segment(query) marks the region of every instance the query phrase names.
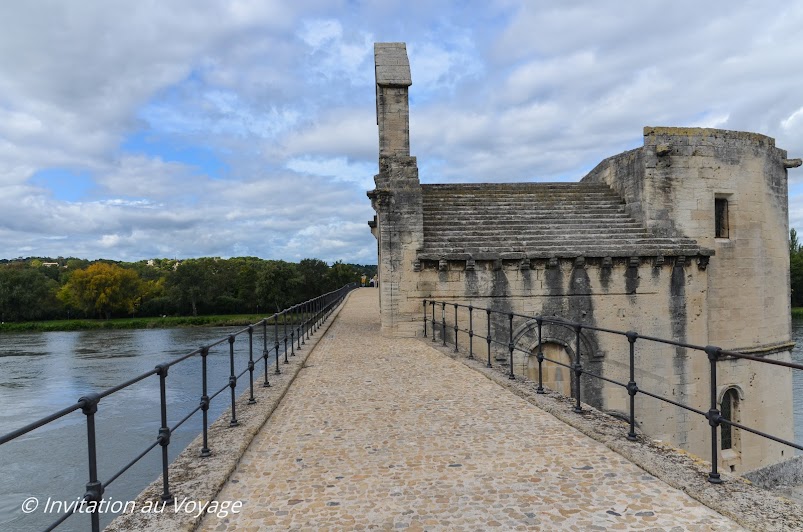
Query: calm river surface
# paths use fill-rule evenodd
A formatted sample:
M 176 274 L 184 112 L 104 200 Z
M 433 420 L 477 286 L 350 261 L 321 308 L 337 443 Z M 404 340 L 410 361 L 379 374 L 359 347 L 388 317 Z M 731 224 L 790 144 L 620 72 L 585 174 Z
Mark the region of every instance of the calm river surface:
M 84 394 L 108 388 L 153 368 L 156 364 L 171 360 L 233 332 L 234 328 L 192 328 L 129 331 L 113 330 L 46 333 L 7 333 L 0 335 L 0 434 L 4 434 L 74 403 Z M 0 530 L 30 531 L 43 529 L 57 519 L 59 515 L 46 515 L 40 510 L 24 516 L 19 509 L 27 497 L 37 497 L 42 505 L 47 499 L 73 501 L 83 495 L 88 477 L 85 416 L 78 411 L 0 447 Z M 160 424 L 158 377 L 154 376 L 101 400 L 96 416 L 100 481 L 104 482 L 155 440 Z M 168 421 L 171 426 L 199 404 L 201 388 L 200 356 L 171 368 L 167 379 Z M 108 487 L 103 497 L 117 501 L 131 500 L 162 472 L 159 447 Z M 209 352 L 209 395 L 227 384 L 228 377 L 228 344 Z M 202 430 L 199 412 L 171 436 L 171 460 Z M 794 372 L 794 410 L 797 442 L 803 442 L 803 372 Z M 803 320 L 793 321 L 793 339 L 798 343 L 792 355 L 796 361 L 803 362 Z M 246 367 L 248 356 L 246 336 L 240 336 L 235 344 L 237 373 Z M 58 530 L 87 530 L 89 521 L 85 515 L 73 515 Z M 212 401 L 209 419 L 216 419 L 227 406 L 228 395 L 226 391 Z M 254 357 L 261 353 L 261 336 L 255 335 Z M 245 377 L 238 384 L 238 394 L 247 388 Z M 106 525 L 113 516 L 104 515 L 100 524 Z
M 0 337 L 0 434 L 5 434 L 75 403 L 81 396 L 114 386 L 242 328 L 135 329 L 37 333 L 3 333 Z M 0 530 L 31 531 L 44 529 L 58 518 L 59 514 L 45 515 L 41 509 L 47 499 L 73 501 L 83 496 L 88 476 L 85 416 L 79 410 L 0 447 Z M 160 424 L 159 377 L 151 377 L 101 400 L 96 416 L 99 480 L 103 483 L 155 441 Z M 170 368 L 167 379 L 168 426 L 173 426 L 200 403 L 201 391 L 201 358 L 197 356 Z M 129 501 L 161 473 L 161 452 L 158 446 L 117 480 L 104 492 L 104 500 Z M 228 342 L 211 350 L 208 358 L 209 374 L 209 395 L 227 385 L 229 372 Z M 201 415 L 199 411 L 171 435 L 170 455 L 171 461 L 201 430 Z M 235 367 L 238 374 L 247 367 L 248 353 L 247 335 L 239 335 L 235 346 Z M 90 522 L 85 515 L 72 515 L 58 530 L 88 530 Z M 210 409 L 210 421 L 216 419 L 227 406 L 230 396 L 227 390 L 213 400 Z M 28 515 L 23 515 L 19 508 L 25 499 L 33 496 L 40 500 L 40 508 Z M 255 331 L 254 358 L 260 357 L 262 337 Z M 247 373 L 237 382 L 238 395 L 248 387 Z M 101 526 L 107 525 L 113 516 L 101 517 Z M 254 376 L 263 374 L 259 363 Z

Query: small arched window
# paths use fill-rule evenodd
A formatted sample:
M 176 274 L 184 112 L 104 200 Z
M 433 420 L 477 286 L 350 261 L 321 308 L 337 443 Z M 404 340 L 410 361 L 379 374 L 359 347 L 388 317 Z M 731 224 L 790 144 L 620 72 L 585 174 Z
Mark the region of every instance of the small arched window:
M 738 411 L 738 391 L 734 388 L 730 388 L 722 395 L 721 408 L 721 416 L 726 419 L 732 421 L 738 421 L 737 417 Z M 721 423 L 721 450 L 732 449 L 736 443 L 736 429 L 727 423 Z

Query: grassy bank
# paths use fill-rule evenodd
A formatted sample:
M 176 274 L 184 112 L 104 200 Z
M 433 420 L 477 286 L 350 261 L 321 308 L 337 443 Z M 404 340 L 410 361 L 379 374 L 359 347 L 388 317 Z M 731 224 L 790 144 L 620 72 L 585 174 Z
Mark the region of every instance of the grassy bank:
M 266 316 L 251 314 L 241 315 L 217 315 L 190 317 L 152 317 L 111 319 L 107 320 L 89 319 L 55 320 L 31 322 L 7 322 L 0 325 L 0 332 L 55 331 L 66 331 L 100 329 L 140 329 L 163 328 L 191 327 L 202 326 L 208 327 L 215 326 L 246 326 L 257 322 Z
M 240 314 L 236 315 L 211 315 L 207 316 L 124 318 L 104 320 L 92 319 L 57 320 L 28 322 L 8 322 L 0 324 L 0 332 L 22 332 L 37 331 L 41 332 L 54 331 L 67 331 L 101 329 L 142 329 L 165 328 L 231 326 L 246 326 L 257 322 L 267 316 L 252 314 Z M 792 319 L 803 319 L 803 307 L 791 308 Z M 279 323 L 283 323 L 280 318 Z

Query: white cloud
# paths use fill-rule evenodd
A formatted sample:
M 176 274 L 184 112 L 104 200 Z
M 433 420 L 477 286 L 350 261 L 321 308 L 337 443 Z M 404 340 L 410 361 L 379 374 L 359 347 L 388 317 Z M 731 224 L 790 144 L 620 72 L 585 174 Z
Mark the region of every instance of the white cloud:
M 280 146 L 270 145 L 265 148 L 269 156 L 293 158 L 310 154 L 317 156 L 337 157 L 344 155 L 350 158 L 364 160 L 376 159 L 378 152 L 378 136 L 375 111 L 373 104 L 359 107 L 345 106 L 320 114 L 315 121 L 297 129 L 283 138 Z
M 345 157 L 325 158 L 304 157 L 291 159 L 286 164 L 287 168 L 297 172 L 333 178 L 337 181 L 356 183 L 366 190 L 372 189 L 373 177 L 377 170 L 375 165 L 368 163 L 361 163 L 351 162 Z
M 412 77 L 415 84 L 424 88 L 421 95 L 425 99 L 429 97 L 430 92 L 437 93 L 441 91 L 452 93 L 460 86 L 468 85 L 482 74 L 483 69 L 469 32 L 458 28 L 448 28 L 443 33 L 438 35 L 436 40 L 427 40 L 420 43 L 409 43 L 408 52 Z
M 355 31 L 345 36 L 341 23 L 337 20 L 329 19 L 314 19 L 303 21 L 299 36 L 309 48 L 305 62 L 309 81 L 328 82 L 338 79 L 343 83 L 358 84 L 370 84 L 374 74 L 370 68 L 373 57 L 373 37 L 369 32 Z
M 308 45 L 314 49 L 319 49 L 325 44 L 342 38 L 343 31 L 342 26 L 339 21 L 331 19 L 325 20 L 307 20 L 303 22 L 301 31 L 299 33 L 302 40 Z
M 99 172 L 99 176 L 96 180 L 111 197 L 122 196 L 128 198 L 143 198 L 180 200 L 189 194 L 198 192 L 208 178 L 204 176 L 193 175 L 193 171 L 184 164 L 173 162 L 166 162 L 158 158 L 153 158 L 141 155 L 124 156 Z
M 800 127 L 803 120 L 803 106 L 795 111 L 785 119 L 782 120 L 780 124 L 785 131 L 789 131 Z
M 796 32 L 803 22 L 803 6 L 784 2 L 722 6 L 681 0 L 672 6 L 629 0 L 613 11 L 608 4 L 586 1 L 404 2 L 400 0 L 359 4 L 325 0 L 216 2 L 207 0 L 78 3 L 40 0 L 0 4 L 0 233 L 6 255 L 71 255 L 131 259 L 162 255 L 181 256 L 254 254 L 270 258 L 301 258 L 318 254 L 327 260 L 375 261 L 375 242 L 365 223 L 374 214 L 365 195 L 378 168 L 372 54 L 373 41 L 407 41 L 412 66 L 410 150 L 418 158 L 422 182 L 576 179 L 602 159 L 639 144 L 644 125 L 688 125 L 757 131 L 773 136 L 792 158 L 803 155 L 803 74 L 795 68 L 803 59 Z M 49 168 L 92 178 L 92 192 L 80 201 L 61 201 L 33 176 Z M 803 222 L 798 170 L 791 170 L 790 218 L 793 224 Z M 203 174 L 207 155 L 227 168 L 213 176 Z M 127 143 L 133 134 L 148 141 Z

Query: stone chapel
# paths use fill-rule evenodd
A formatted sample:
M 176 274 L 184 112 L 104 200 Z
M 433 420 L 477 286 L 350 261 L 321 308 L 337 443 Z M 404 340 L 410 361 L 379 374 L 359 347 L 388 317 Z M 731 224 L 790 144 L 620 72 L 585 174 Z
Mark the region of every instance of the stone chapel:
M 368 193 L 377 216 L 369 224 L 377 239 L 382 333 L 397 336 L 422 335 L 422 301 L 432 299 L 531 315 L 554 315 L 585 324 L 775 358 L 788 361 L 792 350 L 789 281 L 787 170 L 801 164 L 776 147 L 774 139 L 755 133 L 698 128 L 644 127 L 643 146 L 605 159 L 575 183 L 420 184 L 416 160 L 410 153 L 408 90 L 412 83 L 405 43 L 376 43 L 375 47 L 376 109 L 379 138 L 379 172 L 375 177 L 376 188 Z M 727 402 L 735 421 L 792 440 L 792 378 L 790 369 L 726 357 L 718 362 L 718 401 Z M 702 410 L 708 410 L 708 358 L 676 347 L 659 346 L 638 353 L 639 387 Z M 639 394 L 638 416 L 642 432 L 703 457 L 710 456 L 710 429 L 704 418 Z M 791 458 L 793 449 L 739 430 L 719 453 L 722 469 L 740 473 Z M 611 338 L 584 332 L 583 366 L 596 374 L 619 379 L 627 369 L 628 350 Z M 626 411 L 627 392 L 593 378 L 583 380 L 582 400 L 613 415 Z M 573 360 L 573 342 L 566 331 L 545 329 L 543 353 L 553 360 Z M 553 365 L 544 384 L 569 395 L 570 381 L 564 368 Z M 516 329 L 516 344 L 533 354 L 538 340 L 526 325 Z M 534 357 L 519 353 L 513 363 L 517 374 L 532 375 Z

